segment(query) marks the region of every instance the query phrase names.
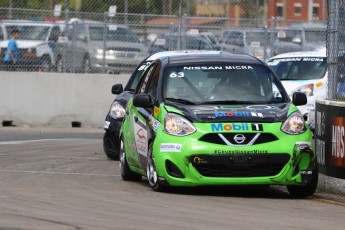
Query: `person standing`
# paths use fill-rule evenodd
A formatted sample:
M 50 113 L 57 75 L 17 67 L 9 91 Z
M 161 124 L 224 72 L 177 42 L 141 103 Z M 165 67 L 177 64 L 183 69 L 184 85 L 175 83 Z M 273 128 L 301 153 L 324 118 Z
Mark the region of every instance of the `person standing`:
M 12 38 L 9 41 L 6 52 L 4 58 L 4 62 L 7 67 L 7 70 L 11 71 L 15 71 L 16 70 L 16 66 L 18 62 L 19 56 L 19 54 L 17 42 L 16 40 L 19 38 L 20 34 L 18 29 L 13 29 L 11 33 Z

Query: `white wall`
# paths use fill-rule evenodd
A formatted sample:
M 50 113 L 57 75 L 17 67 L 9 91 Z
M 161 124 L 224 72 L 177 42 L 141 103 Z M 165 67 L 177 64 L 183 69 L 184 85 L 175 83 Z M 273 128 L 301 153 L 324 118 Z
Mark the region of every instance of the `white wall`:
M 71 121 L 78 121 L 82 122 L 82 126 L 93 127 L 102 127 L 104 119 L 115 96 L 111 92 L 112 85 L 119 83 L 125 85 L 130 75 L 124 74 L 117 75 L 103 74 L 59 74 L 55 73 L 21 72 L 0 72 L 0 123 L 4 120 L 13 120 L 14 125 L 21 126 L 27 125 L 34 126 L 71 127 Z

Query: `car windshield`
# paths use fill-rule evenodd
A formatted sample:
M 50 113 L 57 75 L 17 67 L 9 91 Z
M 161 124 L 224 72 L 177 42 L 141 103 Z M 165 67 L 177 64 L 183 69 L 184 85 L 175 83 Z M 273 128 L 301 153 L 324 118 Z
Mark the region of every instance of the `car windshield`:
M 12 30 L 14 29 L 18 29 L 20 32 L 20 40 L 39 40 L 43 41 L 47 40 L 47 39 L 49 32 L 50 26 L 38 25 L 15 25 L 17 26 L 11 25 L 7 25 L 6 28 L 7 34 L 11 34 Z
M 327 63 L 326 58 L 318 57 L 296 57 L 292 58 L 288 58 L 272 59 L 267 63 L 271 68 L 278 76 L 282 80 L 307 80 L 320 79 L 324 77 L 327 69 Z
M 320 43 L 326 45 L 326 30 L 324 31 L 305 31 L 305 33 L 306 41 L 312 43 Z
M 115 25 L 110 25 L 106 27 L 106 40 L 109 41 L 116 41 L 133 42 L 138 43 L 140 42 L 137 36 L 127 28 L 119 27 Z M 93 41 L 103 41 L 104 39 L 103 35 L 105 30 L 104 26 L 90 26 L 89 30 L 90 34 L 90 39 Z
M 199 37 L 195 36 L 183 36 L 180 40 L 180 45 L 181 49 L 202 50 L 213 50 L 213 47 L 211 43 Z M 169 37 L 165 37 L 156 39 L 153 43 L 153 46 L 161 46 L 165 47 L 169 50 L 175 50 L 178 48 L 179 38 L 176 36 L 173 36 Z
M 164 92 L 163 96 L 166 102 L 190 104 L 237 104 L 241 103 L 252 104 L 263 103 L 261 104 L 284 102 L 289 101 L 284 90 L 279 83 L 279 80 L 275 78 L 271 71 L 266 67 L 262 65 L 251 65 L 240 63 L 236 64 L 232 63 L 227 64 L 207 65 L 204 64 L 200 65 L 193 63 L 188 63 L 181 65 L 167 67 L 164 71 Z

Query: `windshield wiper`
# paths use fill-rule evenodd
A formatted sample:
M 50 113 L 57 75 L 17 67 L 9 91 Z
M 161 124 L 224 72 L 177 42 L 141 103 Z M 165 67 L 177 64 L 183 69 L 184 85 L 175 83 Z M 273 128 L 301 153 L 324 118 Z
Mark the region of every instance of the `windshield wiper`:
M 256 104 L 256 101 L 255 103 L 252 101 L 245 101 L 229 100 L 221 100 L 217 101 L 211 101 L 199 103 L 202 105 L 203 104 L 220 104 L 231 105 L 246 104 Z
M 185 99 L 177 98 L 166 98 L 164 99 L 172 102 L 175 102 L 183 104 L 191 105 L 195 105 L 195 103 L 191 101 Z

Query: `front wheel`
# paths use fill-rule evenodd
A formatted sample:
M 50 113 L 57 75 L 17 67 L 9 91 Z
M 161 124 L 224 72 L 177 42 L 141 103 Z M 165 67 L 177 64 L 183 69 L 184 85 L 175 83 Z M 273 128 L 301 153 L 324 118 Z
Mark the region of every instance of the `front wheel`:
M 154 191 L 164 191 L 168 188 L 166 186 L 162 184 L 159 180 L 159 176 L 156 170 L 155 162 L 152 151 L 153 145 L 154 144 L 150 143 L 148 149 L 147 168 L 147 178 L 149 182 L 149 184 Z
M 120 143 L 120 166 L 121 176 L 124 181 L 140 181 L 142 178 L 143 177 L 139 174 L 132 171 L 129 166 L 128 163 L 125 151 L 124 141 L 122 137 Z
M 313 171 L 312 179 L 305 185 L 301 186 L 291 185 L 287 185 L 287 189 L 292 197 L 297 198 L 305 198 L 309 196 L 312 196 L 316 190 L 318 182 L 318 169 L 317 165 L 316 165 Z

